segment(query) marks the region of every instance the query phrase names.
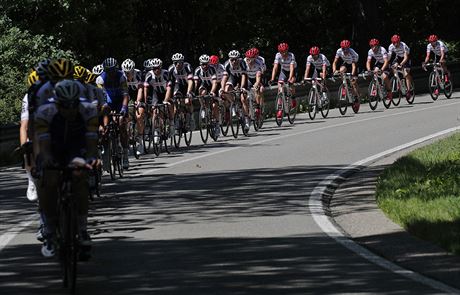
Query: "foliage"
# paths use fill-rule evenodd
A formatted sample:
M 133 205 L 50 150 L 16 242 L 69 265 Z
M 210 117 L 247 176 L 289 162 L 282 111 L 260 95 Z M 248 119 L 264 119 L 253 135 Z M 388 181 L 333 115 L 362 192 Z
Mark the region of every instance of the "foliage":
M 60 42 L 52 36 L 38 35 L 34 35 L 27 31 L 11 25 L 10 20 L 3 16 L 0 20 L 0 71 L 3 75 L 0 75 L 0 124 L 17 121 L 19 117 L 19 113 L 21 106 L 21 101 L 27 89 L 26 83 L 27 75 L 31 70 L 39 61 L 49 57 L 66 57 L 73 58 L 72 52 L 58 49 Z
M 442 246 L 453 253 L 460 254 L 460 195 L 460 133 L 415 151 L 406 156 L 399 159 L 390 167 L 383 172 L 378 181 L 377 188 L 377 200 L 380 208 L 393 220 L 415 235 L 423 239 L 430 240 Z

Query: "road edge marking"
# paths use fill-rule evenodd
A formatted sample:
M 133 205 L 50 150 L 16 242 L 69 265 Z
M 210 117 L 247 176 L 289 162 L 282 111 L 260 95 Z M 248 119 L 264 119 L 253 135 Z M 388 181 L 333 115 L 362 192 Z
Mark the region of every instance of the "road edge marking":
M 334 224 L 333 219 L 326 214 L 326 209 L 323 203 L 324 197 L 333 195 L 333 193 L 338 186 L 340 180 L 346 179 L 352 174 L 360 170 L 365 166 L 370 164 L 391 154 L 430 140 L 456 131 L 460 130 L 460 126 L 449 128 L 395 147 L 358 161 L 344 168 L 338 170 L 328 176 L 315 187 L 311 193 L 308 206 L 314 221 L 320 228 L 325 233 L 330 237 L 343 246 L 369 261 L 396 274 L 400 275 L 438 290 L 449 293 L 460 293 L 460 290 L 443 283 L 402 267 L 372 252 L 350 239 Z

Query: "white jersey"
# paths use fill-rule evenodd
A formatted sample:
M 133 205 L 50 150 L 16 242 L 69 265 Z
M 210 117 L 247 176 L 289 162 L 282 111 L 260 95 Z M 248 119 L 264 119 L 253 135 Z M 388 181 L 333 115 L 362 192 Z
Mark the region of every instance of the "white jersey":
M 29 113 L 28 98 L 28 94 L 25 94 L 22 101 L 21 116 L 21 121 L 28 120 L 29 120 Z
M 290 65 L 294 65 L 294 69 L 295 67 L 296 69 L 297 65 L 294 54 L 290 52 L 288 52 L 286 58 L 282 58 L 284 57 L 278 52 L 275 57 L 274 64 L 279 64 L 281 65 L 281 69 L 285 71 L 289 71 L 290 69 Z
M 216 72 L 217 78 L 217 82 L 220 83 L 224 74 L 226 71 L 224 65 L 220 63 L 217 64 L 211 66 L 215 67 L 214 68 Z
M 252 64 L 252 65 L 249 64 L 246 58 L 245 57 L 244 61 L 246 64 L 246 72 L 249 79 L 255 79 L 258 73 L 262 74 L 263 70 L 263 66 L 256 58 Z
M 342 59 L 344 63 L 348 64 L 357 63 L 359 58 L 359 55 L 353 49 L 349 48 L 347 52 L 346 52 L 342 50 L 344 49 L 340 48 L 336 51 L 336 58 L 340 58 Z
M 306 62 L 306 66 L 311 65 L 313 65 L 315 68 L 320 69 L 325 65 L 326 67 L 330 66 L 330 63 L 326 56 L 323 54 L 319 54 L 318 58 L 315 60 L 312 55 L 309 55 L 307 58 Z
M 390 56 L 394 53 L 395 53 L 397 57 L 405 57 L 403 56 L 407 53 L 408 54 L 410 53 L 410 49 L 404 42 L 400 42 L 399 46 L 397 47 L 393 44 L 390 45 L 388 49 L 388 53 Z
M 370 60 L 373 58 L 375 59 L 377 63 L 382 63 L 382 65 L 385 61 L 385 59 L 388 59 L 388 54 L 386 50 L 383 46 L 379 46 L 376 52 L 373 51 L 375 50 L 370 49 L 368 52 L 368 58 L 366 59 Z
M 142 74 L 140 70 L 136 69 L 134 69 L 134 71 L 131 81 L 128 77 L 124 71 L 123 74 L 125 77 L 127 82 L 128 88 L 128 90 L 136 91 L 139 87 L 143 85 L 142 76 Z
M 438 40 L 433 48 L 430 42 L 427 46 L 427 48 L 426 52 L 428 53 L 433 52 L 437 55 L 440 56 L 441 54 L 441 50 L 443 50 L 445 54 L 446 53 L 448 52 L 448 48 L 446 46 L 443 41 Z
M 256 59 L 256 61 L 257 61 L 261 64 L 263 68 L 262 72 L 265 72 L 266 68 L 265 58 L 264 58 L 260 56 L 259 55 Z

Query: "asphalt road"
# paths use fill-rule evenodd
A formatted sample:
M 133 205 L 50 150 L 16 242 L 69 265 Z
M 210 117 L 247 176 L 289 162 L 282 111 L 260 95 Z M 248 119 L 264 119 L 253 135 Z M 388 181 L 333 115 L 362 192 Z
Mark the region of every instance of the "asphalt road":
M 386 110 L 381 104 L 375 112 L 363 105 L 359 114 L 340 115 L 338 110 L 331 110 L 328 118 L 311 121 L 306 114 L 299 115 L 294 125 L 285 122 L 278 128 L 273 121 L 267 122 L 262 131 L 247 138 L 220 138 L 218 142 L 202 145 L 198 133 L 194 133 L 193 147 L 156 158 L 150 155 L 131 161 L 131 168 L 124 179 L 105 184 L 103 196 L 91 204 L 90 230 L 94 243 L 92 261 L 79 264 L 78 294 L 358 294 L 436 294 L 442 292 L 377 266 L 337 243 L 323 232 L 312 218 L 308 204 L 310 194 L 317 184 L 333 172 L 350 164 L 388 149 L 460 124 L 460 95 L 456 92 L 450 100 L 441 98 L 434 102 L 426 95 L 416 97 L 414 105 L 408 105 L 403 101 L 399 107 Z M 62 294 L 59 265 L 56 260 L 41 258 L 39 245 L 35 238 L 37 218 L 35 205 L 25 198 L 26 183 L 22 170 L 13 167 L 0 170 L 0 294 Z

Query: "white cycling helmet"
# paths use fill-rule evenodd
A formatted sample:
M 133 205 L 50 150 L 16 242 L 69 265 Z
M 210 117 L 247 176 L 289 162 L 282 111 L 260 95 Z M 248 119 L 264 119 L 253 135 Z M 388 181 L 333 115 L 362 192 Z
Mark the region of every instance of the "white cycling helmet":
M 209 63 L 210 59 L 210 57 L 208 55 L 204 54 L 199 57 L 199 62 L 201 63 L 205 63 L 205 64 Z
M 240 56 L 240 52 L 236 50 L 231 50 L 228 55 L 229 58 L 239 58 Z
M 102 64 L 101 64 L 94 66 L 92 70 L 92 74 L 93 73 L 96 75 L 100 75 L 103 71 L 104 69 Z
M 123 61 L 121 66 L 123 71 L 128 72 L 132 71 L 133 69 L 134 71 L 135 65 L 134 61 L 130 59 L 127 59 Z
M 175 53 L 172 57 L 172 61 L 175 62 L 183 62 L 184 60 L 184 55 L 180 53 Z
M 162 66 L 162 62 L 161 59 L 157 58 L 155 58 L 151 60 L 152 67 L 157 68 L 161 67 Z

